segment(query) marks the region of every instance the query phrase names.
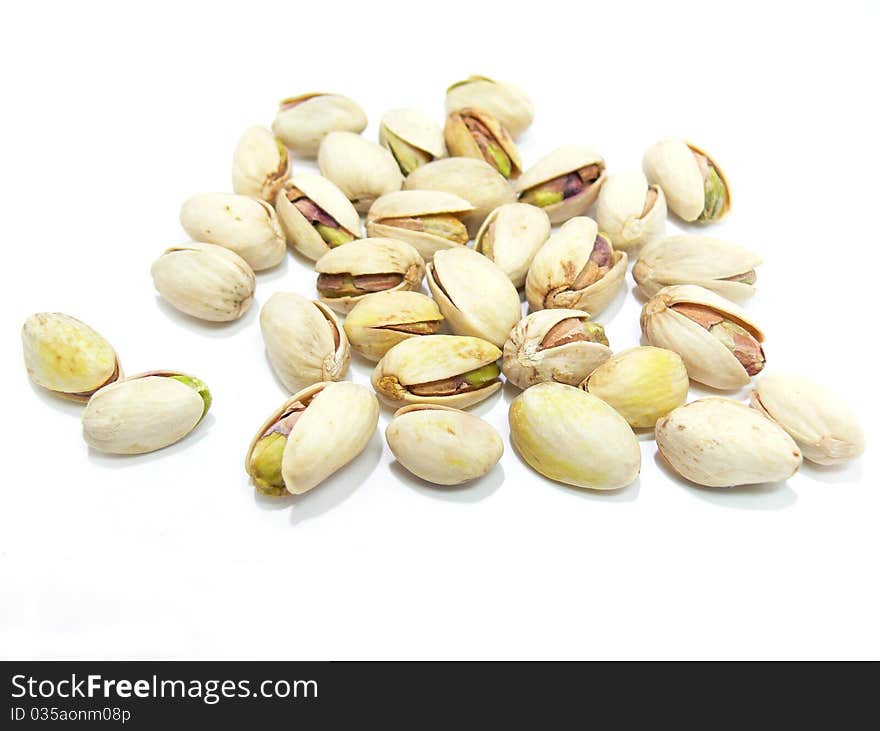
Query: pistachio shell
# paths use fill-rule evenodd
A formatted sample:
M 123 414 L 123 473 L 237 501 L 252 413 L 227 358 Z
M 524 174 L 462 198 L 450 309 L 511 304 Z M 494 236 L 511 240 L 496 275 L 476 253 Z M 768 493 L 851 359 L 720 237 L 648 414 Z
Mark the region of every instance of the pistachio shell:
M 294 154 L 309 158 L 315 158 L 322 139 L 332 131 L 346 131 L 361 133 L 367 127 L 367 118 L 362 109 L 354 102 L 346 97 L 334 94 L 317 93 L 303 95 L 283 100 L 273 123 L 273 131 Z
M 467 108 L 452 112 L 448 117 L 444 130 L 446 145 L 450 155 L 484 160 L 497 170 L 507 179 L 517 178 L 522 172 L 522 164 L 519 152 L 509 133 L 495 117 L 484 110 Z M 495 146 L 498 157 L 482 149 L 477 138 L 468 126 L 465 119 L 469 119 L 479 124 L 491 139 L 491 144 Z M 510 168 L 499 167 L 502 162 Z
M 274 136 L 270 130 L 259 126 L 254 126 L 246 130 L 237 145 L 233 158 L 232 180 L 234 193 L 261 198 L 271 203 L 277 195 L 290 173 L 289 157 L 286 149 L 279 139 Z
M 331 132 L 323 139 L 318 152 L 318 166 L 322 175 L 334 183 L 348 198 L 358 212 L 366 212 L 377 198 L 387 193 L 400 190 L 403 182 L 403 177 L 393 156 L 385 149 L 353 132 Z
M 626 421 L 602 400 L 574 387 L 546 381 L 527 389 L 512 402 L 509 410 L 510 434 L 512 444 L 530 467 L 546 477 L 566 484 L 597 490 L 617 489 L 632 483 L 639 474 L 641 459 L 639 443 Z
M 517 137 L 529 127 L 534 117 L 534 108 L 531 100 L 521 89 L 510 83 L 497 81 L 481 76 L 472 76 L 467 79 L 456 83 L 449 87 L 446 96 L 446 110 L 447 114 L 459 109 L 471 107 L 486 110 L 498 119 L 513 137 Z
M 667 214 L 666 198 L 660 186 L 649 186 L 647 179 L 641 171 L 633 170 L 609 176 L 600 189 L 597 201 L 597 219 L 600 229 L 609 235 L 612 243 L 616 249 L 627 251 L 650 243 L 660 238 L 664 233 Z M 644 211 L 650 187 L 656 197 L 647 212 Z
M 786 480 L 796 472 L 802 461 L 801 453 L 792 438 L 775 423 L 747 406 L 731 399 L 713 397 L 695 401 L 680 407 L 658 421 L 655 430 L 658 449 L 669 464 L 684 478 L 701 485 L 712 487 L 729 487 Z
M 516 287 L 520 288 L 524 285 L 528 269 L 535 255 L 551 235 L 551 224 L 545 211 L 532 205 L 517 203 L 501 205 L 491 212 L 480 228 L 475 238 L 475 250 L 487 257 L 502 269 Z
M 442 128 L 429 117 L 417 109 L 405 108 L 398 108 L 388 111 L 382 118 L 379 132 L 380 144 L 393 151 L 393 147 L 396 139 L 424 153 L 428 162 L 434 159 L 446 157 L 446 152 Z M 402 161 L 398 160 L 403 174 L 409 174 Z
M 378 361 L 392 347 L 403 340 L 423 336 L 419 332 L 403 330 L 408 327 L 416 331 L 418 326 L 434 324 L 438 327 L 444 318 L 434 300 L 419 292 L 403 291 L 389 291 L 367 295 L 358 302 L 345 319 L 344 328 L 352 348 L 368 359 Z M 427 331 L 423 334 L 434 334 Z

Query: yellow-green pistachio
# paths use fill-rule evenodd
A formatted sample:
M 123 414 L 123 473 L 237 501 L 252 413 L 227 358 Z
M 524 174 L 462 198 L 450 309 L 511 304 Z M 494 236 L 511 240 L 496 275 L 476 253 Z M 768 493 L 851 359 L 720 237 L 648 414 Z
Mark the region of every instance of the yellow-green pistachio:
M 389 149 L 404 176 L 408 175 L 417 168 L 432 161 L 446 156 L 442 129 L 429 117 L 417 109 L 399 108 L 388 111 L 382 118 L 379 132 L 380 144 Z
M 509 133 L 494 116 L 484 110 L 469 108 L 465 108 L 453 112 L 448 116 L 444 132 L 447 149 L 451 155 L 485 160 L 507 179 L 515 178 L 520 175 L 522 167 L 520 156 L 516 146 Z

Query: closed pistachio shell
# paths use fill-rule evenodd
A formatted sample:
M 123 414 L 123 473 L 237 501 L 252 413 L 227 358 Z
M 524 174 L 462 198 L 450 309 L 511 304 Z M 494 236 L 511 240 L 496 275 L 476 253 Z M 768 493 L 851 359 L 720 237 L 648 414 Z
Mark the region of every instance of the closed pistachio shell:
M 436 122 L 419 110 L 408 108 L 399 108 L 388 111 L 382 118 L 379 132 L 380 144 L 389 149 L 404 176 L 420 166 L 436 159 L 446 157 L 446 151 L 442 129 Z
M 389 151 L 357 134 L 350 132 L 331 132 L 323 139 L 318 152 L 318 166 L 322 175 L 332 182 L 344 193 L 359 212 L 366 212 L 377 198 L 387 193 L 400 190 L 403 180 L 397 163 Z
M 286 241 L 274 208 L 263 200 L 243 195 L 220 193 L 205 193 L 192 196 L 184 202 L 180 212 L 181 225 L 193 240 L 222 246 L 239 255 L 256 271 L 273 267 L 280 263 L 286 252 Z
M 544 209 L 554 224 L 565 222 L 570 218 L 583 215 L 596 199 L 606 177 L 604 159 L 592 148 L 575 145 L 568 145 L 555 149 L 525 171 L 515 183 L 514 188 L 519 201 L 536 205 Z
M 307 158 L 314 158 L 324 137 L 332 131 L 346 131 L 361 133 L 367 127 L 367 118 L 362 109 L 352 100 L 338 94 L 314 93 L 286 99 L 279 104 L 279 110 L 273 123 L 273 131 L 294 154 Z
M 482 225 L 475 238 L 475 250 L 487 257 L 502 269 L 516 288 L 524 286 L 527 272 L 535 255 L 551 235 L 551 225 L 547 214 L 542 209 L 526 204 L 512 203 L 500 206 L 491 212 Z
M 255 277 L 253 271 L 244 259 L 228 249 L 212 244 L 188 243 L 167 249 L 152 265 L 151 272 L 155 287 L 162 297 L 177 309 L 191 316 L 208 321 L 223 322 L 235 320 L 242 316 L 251 305 L 255 288 Z
M 233 189 L 235 193 L 260 198 L 272 203 L 291 172 L 288 153 L 282 142 L 267 129 L 259 126 L 254 126 L 247 129 L 239 141 L 234 153 L 232 176 Z
M 683 477 L 697 484 L 710 487 L 726 487 L 782 481 L 792 476 L 798 469 L 802 461 L 802 456 L 796 444 L 786 432 L 774 422 L 745 405 L 730 399 L 713 397 L 698 400 L 677 408 L 657 422 L 655 432 L 658 449 L 670 466 Z
M 750 394 L 751 403 L 754 407 L 777 423 L 794 439 L 806 459 L 822 465 L 839 464 L 858 457 L 864 450 L 864 434 L 856 416 L 847 404 L 831 390 L 808 379 L 794 374 L 771 373 L 761 377 Z
M 364 297 L 356 304 L 345 319 L 344 328 L 352 348 L 363 356 L 377 362 L 391 347 L 404 340 L 436 333 L 444 319 L 435 301 L 422 293 L 409 291 L 390 291 L 371 294 Z
M 516 145 L 509 133 L 493 115 L 481 109 L 465 108 L 452 112 L 447 118 L 444 133 L 447 148 L 452 156 L 468 157 L 483 160 L 488 163 L 505 177 L 509 179 L 518 177 L 522 171 L 522 162 Z
M 396 459 L 408 470 L 421 479 L 440 485 L 457 485 L 484 476 L 500 460 L 504 450 L 502 441 L 495 429 L 480 418 L 459 410 L 435 405 L 411 405 L 398 410 L 386 430 L 386 440 Z
M 569 485 L 598 490 L 609 490 L 625 487 L 635 480 L 640 471 L 641 455 L 638 441 L 626 421 L 605 402 L 579 389 L 559 383 L 547 382 L 532 386 L 515 398 L 509 409 L 510 435 L 512 444 L 530 467 L 546 477 Z
M 658 186 L 649 184 L 644 174 L 637 169 L 609 176 L 600 189 L 597 201 L 597 221 L 601 230 L 607 233 L 616 249 L 628 251 L 653 242 L 663 236 L 667 215 L 666 199 L 662 189 Z
M 447 114 L 463 108 L 476 108 L 485 110 L 495 116 L 513 137 L 519 137 L 530 125 L 534 116 L 534 106 L 529 97 L 516 85 L 506 82 L 501 82 L 482 76 L 475 76 L 455 83 L 448 88 L 446 96 L 446 110 Z

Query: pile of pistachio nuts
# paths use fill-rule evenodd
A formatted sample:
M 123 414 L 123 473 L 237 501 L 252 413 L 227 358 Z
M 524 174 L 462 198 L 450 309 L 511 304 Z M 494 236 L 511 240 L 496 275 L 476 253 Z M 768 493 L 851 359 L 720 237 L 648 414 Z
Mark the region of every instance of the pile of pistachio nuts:
M 525 168 L 515 141 L 531 124 L 534 111 L 528 95 L 514 85 L 475 75 L 447 88 L 445 126 L 415 108 L 392 109 L 382 116 L 377 143 L 362 136 L 368 120 L 358 103 L 338 94 L 312 93 L 282 100 L 271 129 L 256 126 L 245 131 L 233 153 L 232 193 L 197 193 L 182 204 L 179 221 L 193 242 L 170 247 L 151 266 L 155 288 L 173 307 L 195 318 L 222 323 L 240 318 L 253 302 L 257 272 L 277 266 L 292 247 L 315 272 L 315 293 L 275 292 L 262 306 L 259 319 L 268 359 L 290 397 L 270 411 L 246 451 L 245 469 L 257 491 L 276 496 L 308 492 L 363 451 L 377 428 L 381 401 L 395 410 L 384 436 L 400 465 L 429 483 L 454 486 L 484 476 L 503 457 L 503 439 L 490 424 L 465 410 L 501 390 L 504 380 L 522 391 L 509 404 L 509 441 L 529 467 L 547 478 L 582 488 L 611 491 L 632 483 L 640 472 L 641 452 L 636 430 L 653 430 L 659 452 L 674 472 L 701 486 L 724 487 L 786 480 L 805 459 L 824 465 L 849 461 L 864 451 L 864 435 L 853 412 L 832 391 L 801 376 L 765 373 L 764 333 L 742 303 L 754 293 L 758 256 L 737 244 L 695 232 L 665 236 L 668 210 L 695 230 L 724 218 L 730 210 L 730 184 L 709 153 L 682 139 L 664 139 L 645 150 L 642 169 L 608 173 L 603 156 L 587 145 L 565 145 Z M 33 381 L 61 396 L 83 402 L 83 435 L 90 448 L 128 455 L 158 450 L 183 438 L 201 422 L 212 401 L 207 386 L 196 377 L 168 370 L 125 377 L 114 348 L 91 327 L 65 314 L 39 313 L 26 320 L 22 335 L 26 367 Z M 620 294 L 633 256 L 632 276 L 645 301 L 640 323 L 646 345 L 615 350 L 594 319 Z M 687 402 L 691 380 L 719 390 L 738 391 L 760 374 L 745 402 L 717 396 Z M 352 349 L 375 364 L 370 385 L 346 381 Z M 290 156 L 317 161 L 318 173 L 296 171 Z

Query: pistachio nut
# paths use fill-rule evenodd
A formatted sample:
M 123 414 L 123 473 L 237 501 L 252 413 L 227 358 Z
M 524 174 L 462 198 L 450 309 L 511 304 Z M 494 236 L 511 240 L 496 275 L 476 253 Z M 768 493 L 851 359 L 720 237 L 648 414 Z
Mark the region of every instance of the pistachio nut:
M 687 399 L 689 383 L 688 375 L 681 357 L 673 351 L 650 346 L 642 346 L 623 351 L 614 355 L 594 370 L 581 385 L 583 389 L 605 401 L 624 417 L 632 428 L 653 428 L 657 420 L 685 403 Z
M 548 216 L 542 209 L 526 204 L 512 203 L 500 206 L 491 212 L 483 223 L 475 237 L 475 250 L 490 259 L 504 271 L 515 287 L 520 288 L 524 285 L 528 269 L 537 252 L 550 236 L 551 226 Z
M 280 263 L 286 253 L 286 240 L 274 209 L 270 204 L 260 199 L 243 195 L 220 193 L 205 193 L 192 196 L 184 202 L 180 212 L 180 223 L 192 240 L 222 246 L 241 256 L 254 271 L 270 268 Z
M 320 175 L 305 173 L 293 177 L 276 198 L 275 206 L 289 245 L 314 262 L 333 248 L 346 244 L 362 236 L 361 222 L 357 211 L 342 191 L 328 179 Z
M 320 144 L 317 162 L 321 174 L 332 182 L 347 196 L 357 211 L 365 213 L 377 198 L 387 193 L 400 190 L 403 182 L 403 178 L 396 162 L 388 150 L 352 132 L 330 132 Z
M 307 158 L 314 158 L 317 154 L 319 146 L 323 138 L 332 131 L 346 131 L 361 133 L 367 127 L 367 118 L 361 107 L 351 100 L 341 95 L 324 93 L 310 93 L 282 100 L 275 118 L 272 129 L 287 147 L 297 155 Z
M 782 481 L 792 476 L 801 465 L 802 455 L 794 441 L 779 425 L 742 403 L 727 398 L 711 397 L 698 400 L 677 408 L 657 422 L 655 432 L 659 452 L 673 469 L 684 478 L 700 485 L 711 487 L 725 487 Z
M 409 175 L 404 182 L 404 190 L 423 190 L 444 191 L 458 196 L 471 203 L 473 210 L 462 218 L 468 229 L 469 236 L 473 237 L 490 212 L 501 205 L 515 201 L 513 190 L 506 179 L 494 168 L 484 161 L 465 157 L 438 160 L 422 166 Z
M 599 232 L 596 223 L 588 217 L 576 217 L 566 222 L 537 252 L 527 273 L 525 291 L 532 311 L 557 307 L 582 310 L 596 316 L 607 307 L 623 285 L 627 268 L 627 253 L 614 250 L 606 235 Z
M 664 190 L 669 208 L 682 219 L 689 222 L 696 221 L 708 223 L 719 220 L 726 215 L 730 207 L 730 195 L 728 183 L 722 171 L 712 159 L 698 147 L 679 139 L 665 139 L 651 146 L 645 153 L 643 159 L 643 169 L 649 181 L 660 186 Z
M 528 465 L 541 475 L 565 484 L 597 490 L 610 490 L 625 487 L 635 480 L 640 471 L 641 455 L 638 440 L 624 418 L 602 400 L 574 387 L 560 383 L 544 382 L 527 389 L 513 400 L 509 409 L 510 436 L 512 444 Z
M 415 249 L 405 242 L 387 238 L 365 238 L 329 252 L 316 262 L 315 269 L 318 274 L 316 287 L 321 301 L 339 313 L 347 313 L 366 295 L 383 291 L 418 290 L 425 272 L 424 261 Z
M 515 325 L 503 347 L 502 371 L 508 382 L 524 389 L 541 382 L 552 381 L 574 386 L 578 385 L 596 368 L 612 356 L 603 327 L 591 321 L 588 314 L 580 310 L 560 309 L 547 309 L 529 314 Z
M 864 450 L 864 434 L 857 417 L 846 403 L 830 389 L 801 376 L 774 372 L 761 377 L 750 394 L 751 404 L 782 427 L 795 441 L 806 459 L 822 465 L 830 465 L 842 463 L 858 457 Z
M 501 388 L 500 370 L 496 362 L 501 356 L 501 351 L 491 343 L 474 337 L 435 334 L 404 340 L 387 351 L 374 370 L 371 381 L 376 392 L 387 402 L 398 407 L 415 403 L 426 403 L 465 408 L 484 400 Z
M 615 248 L 628 251 L 650 243 L 660 238 L 664 233 L 667 215 L 666 199 L 662 189 L 656 185 L 650 185 L 642 172 L 637 169 L 609 176 L 599 191 L 596 213 L 599 227 L 608 234 Z
M 266 495 L 302 494 L 312 489 L 363 452 L 375 431 L 378 422 L 379 410 L 377 399 L 366 387 L 348 382 L 314 384 L 296 393 L 269 417 L 252 440 L 245 459 L 245 469 L 257 490 Z
M 445 142 L 450 155 L 484 160 L 505 177 L 509 179 L 518 177 L 522 171 L 521 159 L 516 145 L 508 132 L 492 114 L 481 109 L 463 108 L 449 114 L 444 130 Z
M 444 318 L 434 300 L 420 292 L 404 291 L 388 291 L 371 294 L 361 298 L 345 319 L 344 329 L 352 348 L 370 361 L 378 361 L 392 347 L 403 340 L 437 333 Z
M 411 244 L 426 261 L 431 261 L 436 251 L 444 249 L 466 245 L 469 239 L 468 231 L 462 219 L 475 209 L 467 201 L 453 194 L 440 191 L 407 190 L 387 194 L 376 200 L 367 214 L 366 230 L 369 236 L 394 238 Z
M 500 459 L 504 450 L 501 438 L 493 427 L 478 417 L 460 410 L 436 405 L 416 404 L 398 409 L 385 431 L 386 441 L 399 463 L 419 478 L 438 485 L 458 485 L 481 477 L 488 473 Z
M 437 251 L 432 263 L 427 265 L 427 280 L 430 291 L 454 333 L 482 338 L 500 347 L 504 344 L 511 329 L 522 318 L 522 308 L 517 291 L 504 272 L 488 258 L 466 247 Z
M 253 126 L 245 131 L 238 143 L 233 156 L 232 184 L 235 193 L 263 199 L 272 203 L 290 174 L 290 166 L 288 153 L 283 143 L 269 130 L 260 126 Z
M 583 146 L 569 145 L 558 148 L 544 157 L 527 170 L 515 183 L 514 187 L 518 200 L 544 209 L 554 224 L 562 223 L 573 217 L 583 215 L 596 199 L 606 178 L 605 163 L 602 157 L 592 149 Z
M 309 300 L 293 292 L 276 292 L 264 304 L 260 313 L 260 325 L 269 360 L 277 376 L 291 393 L 321 381 L 340 381 L 348 370 L 350 359 L 350 350 L 347 338 L 340 324 L 330 309 L 321 302 Z
M 404 176 L 408 175 L 415 169 L 436 159 L 446 157 L 446 152 L 442 129 L 429 117 L 417 109 L 399 108 L 388 111 L 382 118 L 379 131 L 380 144 L 389 149 Z
M 117 354 L 108 341 L 86 324 L 64 313 L 35 313 L 24 322 L 21 335 L 25 366 L 29 376 L 34 383 L 64 398 L 80 402 L 86 402 L 95 391 L 122 378 L 122 371 Z
M 681 234 L 665 238 L 645 248 L 633 268 L 632 274 L 641 291 L 648 297 L 652 297 L 665 286 L 681 284 L 695 284 L 715 292 L 728 299 L 741 301 L 754 294 L 756 277 L 755 269 L 761 262 L 760 258 L 750 251 L 736 244 L 711 237 L 694 234 Z
M 644 305 L 640 320 L 642 330 L 649 344 L 675 351 L 681 356 L 691 379 L 717 389 L 732 390 L 747 385 L 751 377 L 763 369 L 765 358 L 761 344 L 764 339 L 763 334 L 748 314 L 740 307 L 717 294 L 697 285 L 674 285 L 663 289 Z
M 496 81 L 486 77 L 474 75 L 464 80 L 454 83 L 446 90 L 446 114 L 465 108 L 478 108 L 488 112 L 498 119 L 511 135 L 517 137 L 529 127 L 534 117 L 533 103 L 521 89 L 510 83 Z
M 110 384 L 100 389 L 90 398 L 82 416 L 82 428 L 83 438 L 89 446 L 102 452 L 116 454 L 142 454 L 158 450 L 175 443 L 187 435 L 201 422 L 211 405 L 211 394 L 205 383 L 193 376 L 173 371 L 155 371 L 134 376 Z

